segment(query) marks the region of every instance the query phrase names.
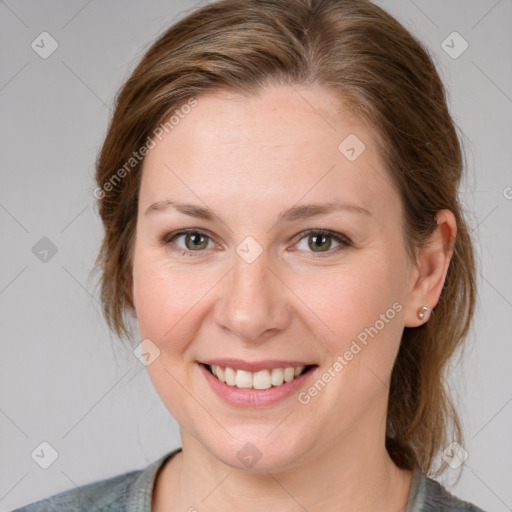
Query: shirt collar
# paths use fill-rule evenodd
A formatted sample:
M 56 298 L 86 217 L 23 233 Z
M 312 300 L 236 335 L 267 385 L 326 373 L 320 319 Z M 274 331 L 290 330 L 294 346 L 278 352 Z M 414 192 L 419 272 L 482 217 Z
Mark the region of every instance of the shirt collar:
M 426 488 L 425 479 L 424 475 L 418 467 L 415 467 L 413 471 L 413 477 L 410 491 L 408 500 L 408 504 L 407 508 L 405 512 L 421 512 L 425 499 Z
M 127 490 L 126 507 L 126 512 L 151 512 L 152 497 L 157 474 L 158 472 L 171 457 L 182 450 L 182 446 L 164 455 L 144 469 Z
M 127 512 L 151 512 L 152 497 L 157 474 L 158 472 L 172 456 L 181 451 L 183 447 L 179 447 L 171 452 L 164 455 L 144 469 L 137 478 L 130 486 L 127 493 Z M 426 489 L 424 476 L 417 466 L 413 472 L 413 476 L 406 512 L 416 512 L 421 510 L 425 500 L 425 495 Z

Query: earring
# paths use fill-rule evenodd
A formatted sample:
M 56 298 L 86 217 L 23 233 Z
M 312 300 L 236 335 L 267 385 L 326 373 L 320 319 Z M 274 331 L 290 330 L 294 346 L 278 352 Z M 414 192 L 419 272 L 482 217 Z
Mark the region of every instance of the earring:
M 429 309 L 429 308 L 425 306 L 423 306 L 418 309 L 418 315 L 419 319 L 423 319 L 425 317 L 425 313 L 430 310 Z

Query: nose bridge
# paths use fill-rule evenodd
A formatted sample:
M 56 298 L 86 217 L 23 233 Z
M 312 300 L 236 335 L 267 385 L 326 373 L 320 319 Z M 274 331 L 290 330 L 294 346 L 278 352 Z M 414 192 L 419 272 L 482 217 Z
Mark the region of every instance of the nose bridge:
M 237 254 L 234 259 L 234 267 L 225 283 L 222 295 L 216 306 L 216 319 L 219 326 L 230 331 L 240 338 L 250 341 L 264 340 L 271 331 L 275 333 L 284 328 L 289 320 L 289 309 L 283 283 L 274 275 L 274 271 L 269 268 L 271 263 L 263 252 L 252 262 Z

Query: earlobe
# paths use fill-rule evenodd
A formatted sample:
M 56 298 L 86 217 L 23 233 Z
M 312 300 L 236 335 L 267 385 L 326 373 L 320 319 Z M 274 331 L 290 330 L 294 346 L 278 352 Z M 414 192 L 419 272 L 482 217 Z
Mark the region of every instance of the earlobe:
M 443 288 L 451 259 L 455 242 L 457 229 L 455 215 L 449 210 L 440 210 L 436 216 L 437 226 L 433 232 L 427 244 L 418 249 L 416 279 L 412 289 L 408 296 L 405 317 L 405 327 L 417 327 L 426 322 L 434 312 L 432 311 L 437 304 Z

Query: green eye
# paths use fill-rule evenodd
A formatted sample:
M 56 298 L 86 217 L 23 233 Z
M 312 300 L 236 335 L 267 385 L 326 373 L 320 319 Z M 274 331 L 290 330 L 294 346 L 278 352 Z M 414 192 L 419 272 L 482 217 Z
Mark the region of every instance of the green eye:
M 195 233 L 193 232 L 191 233 L 182 234 L 175 238 L 176 239 L 181 238 L 179 237 L 184 237 L 186 249 L 193 250 L 193 251 L 207 248 L 208 242 L 208 237 L 200 233 Z
M 342 250 L 343 248 L 352 246 L 352 243 L 345 235 L 327 230 L 317 229 L 315 230 L 309 230 L 298 235 L 301 237 L 299 241 L 305 240 L 310 251 L 306 249 L 299 249 L 308 252 L 312 252 L 319 255 L 319 257 L 329 256 Z M 332 240 L 335 240 L 339 245 L 333 249 L 331 248 L 332 244 Z M 310 258 L 312 257 L 308 256 L 306 257 Z
M 178 252 L 183 255 L 192 256 L 194 252 L 200 252 L 202 250 L 207 248 L 210 238 L 204 231 L 193 228 L 192 229 L 182 230 L 164 235 L 160 240 L 163 245 L 168 246 L 170 250 Z M 175 240 L 184 237 L 185 243 L 185 247 L 180 246 L 172 247 L 176 245 Z
M 313 258 L 329 256 L 339 252 L 344 248 L 352 246 L 352 242 L 345 235 L 327 230 L 315 229 L 303 232 L 298 235 L 299 242 L 306 241 L 308 247 L 299 250 L 316 254 Z M 172 251 L 176 251 L 185 256 L 194 256 L 195 252 L 199 253 L 208 248 L 208 243 L 213 242 L 207 233 L 197 228 L 190 228 L 185 230 L 164 234 L 160 239 L 161 244 L 168 247 Z M 179 239 L 184 236 L 184 246 L 177 245 L 175 241 Z M 340 245 L 332 249 L 332 239 Z M 306 256 L 308 259 L 312 256 Z

